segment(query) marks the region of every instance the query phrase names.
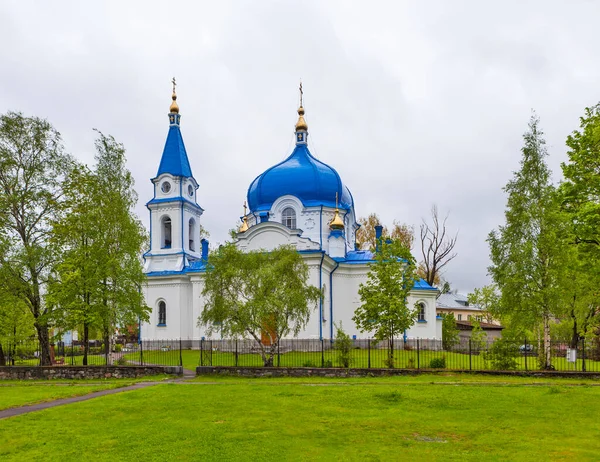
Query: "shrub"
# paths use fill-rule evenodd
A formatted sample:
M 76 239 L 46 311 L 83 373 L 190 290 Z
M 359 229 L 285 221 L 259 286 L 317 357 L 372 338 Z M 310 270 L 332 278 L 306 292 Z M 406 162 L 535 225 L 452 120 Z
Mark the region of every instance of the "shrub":
M 487 352 L 483 353 L 483 359 L 490 364 L 491 368 L 495 370 L 516 370 L 518 364 L 516 359 L 519 355 L 519 348 L 517 344 L 507 339 L 500 338 L 493 343 L 489 348 Z
M 310 360 L 303 362 L 302 368 L 303 367 L 307 367 L 312 368 L 317 366 Z
M 116 362 L 116 365 L 121 365 L 121 366 L 125 365 L 129 364 L 128 363 L 127 359 L 123 356 L 121 357 L 119 357 Z
M 412 369 L 416 368 L 415 367 L 415 361 L 413 357 L 409 358 L 407 364 L 407 368 Z
M 352 340 L 348 334 L 344 331 L 342 327 L 342 323 L 340 321 L 339 325 L 336 325 L 336 339 L 334 344 L 334 348 L 337 352 L 336 359 L 337 363 L 340 367 L 347 368 L 351 367 L 352 358 L 352 354 L 353 344 Z
M 432 369 L 445 369 L 446 367 L 446 360 L 445 356 L 440 358 L 435 358 L 430 361 L 430 363 L 429 367 Z
M 120 344 L 115 344 L 113 348 L 113 351 L 117 353 L 121 352 L 122 350 L 122 345 Z
M 323 367 L 328 368 L 332 368 L 333 366 L 333 364 L 331 360 L 326 360 L 325 362 L 324 360 L 324 364 Z

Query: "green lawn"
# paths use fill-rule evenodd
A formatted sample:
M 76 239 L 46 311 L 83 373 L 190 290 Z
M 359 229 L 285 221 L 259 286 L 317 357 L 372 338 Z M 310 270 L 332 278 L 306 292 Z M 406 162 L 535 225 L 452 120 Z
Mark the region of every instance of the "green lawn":
M 472 378 L 447 374 L 445 383 L 436 376 L 403 377 L 344 380 L 241 379 L 202 377 L 196 380 L 217 382 L 209 385 L 195 382 L 163 384 L 12 418 L 0 421 L 0 460 L 80 460 L 93 455 L 94 460 L 480 460 L 597 460 L 600 449 L 600 423 L 597 417 L 600 407 L 600 389 L 591 381 L 556 380 L 552 385 L 526 379 L 483 378 L 478 384 Z
M 92 385 L 42 385 L 18 384 L 4 385 L 0 386 L 0 410 L 59 399 L 84 395 L 97 391 L 125 386 L 128 383 L 120 383 L 111 383 Z
M 446 369 L 465 370 L 483 370 L 490 369 L 490 365 L 483 360 L 483 355 L 472 355 L 454 352 L 423 350 L 418 353 L 414 350 L 408 351 L 401 350 L 396 352 L 396 368 L 429 368 L 431 360 L 435 358 L 446 358 Z M 274 365 L 297 367 L 319 367 L 323 364 L 335 367 L 339 366 L 336 353 L 333 349 L 322 352 L 307 352 L 293 351 L 279 354 L 279 359 L 275 356 Z M 236 364 L 236 356 L 234 352 L 203 351 L 204 365 L 225 366 L 263 366 L 262 357 L 258 354 L 238 354 Z M 179 365 L 179 350 L 172 350 L 167 352 L 159 351 L 145 351 L 143 355 L 144 363 L 149 364 Z M 182 350 L 181 355 L 184 368 L 194 370 L 200 363 L 201 352 L 197 350 Z M 364 350 L 352 350 L 352 367 L 365 368 L 369 367 L 369 351 Z M 574 363 L 568 363 L 564 357 L 557 357 L 552 360 L 557 370 L 567 371 L 582 370 L 582 359 Z M 371 368 L 385 368 L 384 361 L 387 357 L 387 350 L 375 349 L 370 352 Z M 537 358 L 533 356 L 524 357 L 520 356 L 517 360 L 519 370 L 538 370 Z M 586 367 L 588 371 L 600 371 L 600 362 L 596 361 L 586 360 Z M 135 364 L 139 364 L 139 353 L 128 353 L 124 357 Z

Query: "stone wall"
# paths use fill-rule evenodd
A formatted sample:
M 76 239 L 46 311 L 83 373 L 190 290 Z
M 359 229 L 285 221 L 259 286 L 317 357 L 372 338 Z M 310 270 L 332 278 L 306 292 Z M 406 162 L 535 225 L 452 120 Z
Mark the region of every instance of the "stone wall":
M 0 380 L 23 380 L 56 379 L 95 379 L 118 378 L 136 378 L 162 374 L 179 375 L 183 375 L 183 369 L 178 366 L 47 366 L 43 367 L 39 366 L 0 366 Z
M 600 372 L 554 371 L 499 371 L 487 370 L 481 371 L 434 369 L 373 369 L 313 368 L 260 367 L 235 367 L 201 366 L 196 368 L 196 375 L 221 375 L 251 377 L 367 377 L 413 375 L 424 374 L 445 374 L 452 373 L 533 377 L 560 377 L 581 378 L 600 379 Z

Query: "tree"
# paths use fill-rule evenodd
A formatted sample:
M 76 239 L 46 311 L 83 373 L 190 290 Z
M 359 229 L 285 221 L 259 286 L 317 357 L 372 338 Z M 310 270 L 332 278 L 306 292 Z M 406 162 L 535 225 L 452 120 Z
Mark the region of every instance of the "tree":
M 423 268 L 420 275 L 428 284 L 434 287 L 438 287 L 441 281 L 440 277 L 442 269 L 452 260 L 458 255 L 453 251 L 458 237 L 458 233 L 452 237 L 447 236 L 446 222 L 448 215 L 440 222 L 438 214 L 437 206 L 433 205 L 431 210 L 432 222 L 430 226 L 424 219 L 420 227 L 420 231 L 421 251 L 423 259 L 419 266 Z
M 447 313 L 443 315 L 442 326 L 442 345 L 444 350 L 451 350 L 453 346 L 459 342 L 459 332 L 457 327 L 455 318 L 453 313 Z
M 58 218 L 63 211 L 63 185 L 74 164 L 72 157 L 65 154 L 60 135 L 47 121 L 34 117 L 25 117 L 21 113 L 9 112 L 0 117 L 0 233 L 9 244 L 9 250 L 0 255 L 0 264 L 4 269 L 0 283 L 14 295 L 25 303 L 32 314 L 41 350 L 41 365 L 51 365 L 50 350 L 49 325 L 52 308 L 44 303 L 43 295 L 49 275 L 57 254 L 50 244 L 51 228 L 50 223 Z
M 83 327 L 84 355 L 83 361 L 86 365 L 91 328 L 98 328 L 102 332 L 107 358 L 111 348 L 111 340 L 117 326 L 125 327 L 138 321 L 138 317 L 146 318 L 149 308 L 144 305 L 140 289 L 144 277 L 139 256 L 146 241 L 145 233 L 139 221 L 131 212 L 138 197 L 133 190 L 133 181 L 129 172 L 125 167 L 125 152 L 123 147 L 112 138 L 100 133 L 96 143 L 97 152 L 95 173 L 82 166 L 75 170 L 65 188 L 65 195 L 68 211 L 64 218 L 53 224 L 54 238 L 62 253 L 61 261 L 55 267 L 55 277 L 50 285 L 49 300 L 57 307 L 58 321 L 66 328 L 73 329 L 79 326 Z
M 272 366 L 280 339 L 291 334 L 295 336 L 306 326 L 311 313 L 322 296 L 321 291 L 308 283 L 309 270 L 301 255 L 289 246 L 281 246 L 269 252 L 257 251 L 243 253 L 234 243 L 230 242 L 221 246 L 209 256 L 203 294 L 206 302 L 197 324 L 206 326 L 209 336 L 218 331 L 225 336 L 253 338 L 260 350 L 265 366 Z M 261 340 L 262 336 L 269 338 L 264 344 Z
M 338 365 L 345 368 L 349 368 L 352 363 L 352 357 L 353 343 L 351 338 L 343 329 L 341 320 L 339 324 L 335 324 L 336 330 L 336 338 L 334 344 L 334 349 L 337 353 L 337 361 Z
M 390 368 L 394 367 L 394 338 L 413 325 L 418 314 L 417 308 L 408 306 L 407 298 L 415 282 L 415 262 L 408 248 L 399 241 L 391 241 L 390 243 L 382 242 L 368 273 L 366 282 L 360 285 L 359 292 L 362 304 L 356 309 L 353 319 L 358 329 L 362 332 L 372 332 L 378 341 L 388 341 L 388 355 L 387 364 Z
M 482 314 L 488 323 L 494 323 L 494 317 L 498 317 L 500 313 L 499 307 L 500 301 L 500 296 L 498 293 L 496 284 L 491 284 L 480 288 L 475 288 L 473 292 L 468 295 L 468 304 L 477 306 L 482 310 Z
M 471 347 L 477 351 L 481 350 L 485 345 L 487 339 L 487 335 L 481 327 L 480 321 L 475 316 L 471 316 L 471 324 L 472 328 L 471 333 Z
M 367 249 L 374 252 L 376 248 L 376 233 L 375 226 L 380 225 L 381 221 L 377 214 L 371 213 L 367 218 L 361 217 L 358 221 L 361 226 L 356 232 L 356 241 L 361 249 Z M 382 230 L 382 237 L 384 240 L 389 238 L 399 240 L 406 247 L 411 248 L 414 240 L 414 229 L 410 226 L 394 220 L 391 233 L 385 225 Z
M 600 177 L 598 173 L 600 168 L 600 103 L 592 107 L 586 108 L 584 117 L 580 117 L 580 130 L 575 132 L 568 136 L 566 143 L 569 149 L 567 153 L 569 161 L 562 164 L 564 179 L 561 189 L 563 205 L 570 214 L 574 225 L 575 242 L 582 245 L 588 250 L 600 252 Z
M 95 142 L 96 152 L 96 161 L 95 174 L 98 187 L 98 209 L 102 216 L 101 225 L 102 246 L 105 254 L 99 267 L 102 275 L 102 307 L 101 311 L 102 329 L 107 357 L 111 347 L 116 327 L 124 328 L 143 320 L 148 320 L 151 309 L 145 304 L 141 290 L 145 277 L 140 256 L 144 247 L 148 245 L 148 236 L 142 224 L 133 211 L 137 202 L 137 194 L 134 189 L 134 181 L 130 171 L 126 167 L 126 154 L 124 146 L 113 138 L 97 130 L 98 136 Z
M 505 217 L 506 223 L 490 233 L 488 239 L 492 263 L 488 270 L 500 291 L 499 315 L 508 315 L 512 324 L 516 324 L 526 329 L 537 329 L 540 325 L 543 333 L 543 355 L 539 358 L 542 368 L 552 369 L 550 343 L 550 319 L 559 314 L 560 274 L 564 260 L 561 254 L 564 249 L 560 236 L 563 225 L 559 211 L 559 200 L 550 179 L 550 171 L 546 164 L 547 153 L 543 133 L 539 127 L 539 120 L 534 114 L 530 121 L 528 130 L 525 134 L 519 171 L 515 173 L 504 189 L 508 195 Z

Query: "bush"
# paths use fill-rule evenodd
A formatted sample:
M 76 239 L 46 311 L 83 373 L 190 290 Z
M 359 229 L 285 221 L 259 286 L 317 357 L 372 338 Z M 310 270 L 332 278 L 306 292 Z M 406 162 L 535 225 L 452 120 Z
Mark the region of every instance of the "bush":
M 127 359 L 123 356 L 117 359 L 115 363 L 117 365 L 123 366 L 128 364 L 128 363 Z
M 430 361 L 430 363 L 429 367 L 432 369 L 445 369 L 446 367 L 446 360 L 445 356 L 440 358 L 435 358 Z
M 488 361 L 492 369 L 497 370 L 516 370 L 518 365 L 516 358 L 519 357 L 519 348 L 517 344 L 509 340 L 501 338 L 495 341 L 489 348 L 487 352 L 483 353 L 483 358 L 486 362 L 487 365 Z
M 342 323 L 340 321 L 339 325 L 336 325 L 336 339 L 334 344 L 334 348 L 337 352 L 336 359 L 337 363 L 340 367 L 347 368 L 351 367 L 352 358 L 352 354 L 353 344 L 352 340 L 348 334 L 344 331 L 342 327 Z
M 323 367 L 328 368 L 332 368 L 333 366 L 333 364 L 331 360 L 326 360 L 325 362 L 324 360 L 324 364 Z
M 113 348 L 113 351 L 117 353 L 121 352 L 122 350 L 122 345 L 120 344 L 115 344 Z
M 414 369 L 415 367 L 415 361 L 412 357 L 408 359 L 407 368 L 410 369 Z
M 313 368 L 316 367 L 316 364 L 315 364 L 310 360 L 306 361 L 305 361 L 302 366 L 303 367 Z

